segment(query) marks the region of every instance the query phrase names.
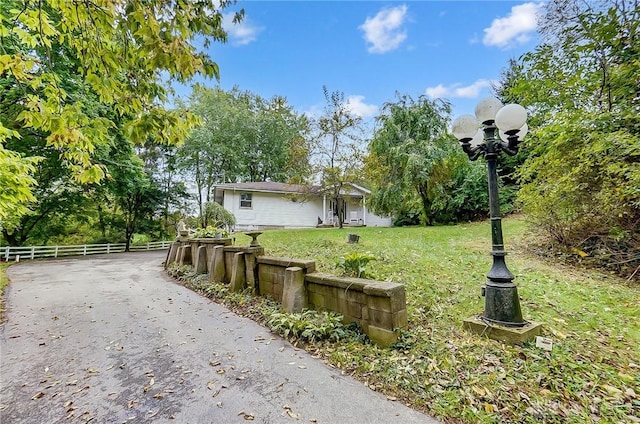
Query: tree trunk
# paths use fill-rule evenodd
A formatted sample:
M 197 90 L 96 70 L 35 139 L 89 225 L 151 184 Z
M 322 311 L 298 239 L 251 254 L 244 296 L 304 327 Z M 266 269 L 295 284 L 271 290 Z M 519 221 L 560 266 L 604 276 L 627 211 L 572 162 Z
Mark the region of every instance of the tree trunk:
M 425 219 L 425 226 L 432 226 L 433 224 L 431 213 L 430 209 L 431 203 L 427 196 L 426 187 L 420 186 L 418 190 L 422 203 Z
M 106 240 L 106 228 L 102 207 L 99 203 L 97 207 L 99 225 L 101 233 L 103 239 Z
M 7 242 L 9 246 L 15 246 L 13 247 L 21 246 L 21 243 L 17 240 L 19 240 L 15 232 L 10 234 L 11 233 L 8 233 L 6 229 L 2 230 L 3 237 Z

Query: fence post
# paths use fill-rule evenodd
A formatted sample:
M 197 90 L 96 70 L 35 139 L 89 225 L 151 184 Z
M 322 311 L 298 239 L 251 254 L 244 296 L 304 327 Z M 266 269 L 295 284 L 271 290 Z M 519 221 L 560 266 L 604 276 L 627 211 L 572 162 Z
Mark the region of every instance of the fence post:
M 10 248 L 8 245 L 5 250 L 5 261 L 7 261 L 8 263 L 9 259 L 10 252 Z
M 147 243 L 146 245 L 146 249 L 147 251 L 150 250 L 150 243 Z
M 83 245 L 83 256 L 86 256 L 87 250 L 87 245 Z
M 110 254 L 110 243 L 108 243 L 107 246 L 107 254 Z
M 58 252 L 59 246 L 56 245 L 55 248 L 54 253 L 54 257 L 57 258 L 58 256 Z
M 31 247 L 31 254 L 30 259 L 33 260 L 35 256 L 35 247 Z

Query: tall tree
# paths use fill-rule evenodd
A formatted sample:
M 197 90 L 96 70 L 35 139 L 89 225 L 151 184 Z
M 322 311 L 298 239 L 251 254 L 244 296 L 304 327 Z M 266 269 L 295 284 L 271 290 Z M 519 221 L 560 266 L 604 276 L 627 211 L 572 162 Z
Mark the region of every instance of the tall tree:
M 68 70 L 78 82 L 94 93 L 102 104 L 112 107 L 119 118 L 126 118 L 122 126 L 129 140 L 143 142 L 150 133 L 164 143 L 178 143 L 198 120 L 194 115 L 184 110 L 171 111 L 164 108 L 168 93 L 166 80 L 185 82 L 196 75 L 218 76 L 218 65 L 197 49 L 196 44 L 226 41 L 226 33 L 222 27 L 222 13 L 236 2 L 232 0 L 220 0 L 216 6 L 206 1 L 140 0 L 42 0 L 38 1 L 6 0 L 0 4 L 0 79 L 20 93 L 19 103 L 25 107 L 11 122 L 0 116 L 0 182 L 10 183 L 11 190 L 5 190 L 0 198 L 0 225 L 6 226 L 7 218 L 26 213 L 25 203 L 34 199 L 32 191 L 35 181 L 32 177 L 34 160 L 39 156 L 37 151 L 27 156 L 8 149 L 6 142 L 22 137 L 20 130 L 27 129 L 44 133 L 47 147 L 57 150 L 78 182 L 97 182 L 105 176 L 105 166 L 93 160 L 92 153 L 97 146 L 107 144 L 115 124 L 108 116 L 91 117 L 86 113 L 87 105 L 85 96 L 76 96 L 65 87 L 66 79 L 59 71 L 58 56 L 72 57 Z M 236 23 L 243 17 L 241 10 L 235 16 Z
M 341 229 L 346 218 L 344 215 L 345 191 L 347 183 L 360 183 L 362 179 L 362 170 L 364 153 L 363 144 L 362 118 L 351 110 L 342 92 L 336 91 L 330 93 L 326 86 L 322 86 L 326 103 L 323 113 L 315 122 L 315 128 L 313 152 L 316 174 L 320 176 L 323 192 L 331 201 L 334 214 L 338 220 Z
M 219 88 L 199 88 L 194 90 L 187 107 L 201 118 L 203 124 L 195 129 L 177 153 L 178 165 L 195 181 L 202 226 L 205 220 L 204 204 L 212 200 L 210 196 L 214 185 L 226 181 L 273 181 L 286 182 L 303 172 L 308 163 L 305 147 L 308 124 L 306 118 L 295 113 L 282 96 L 267 100 L 255 94 L 235 88 L 227 92 Z
M 415 99 L 408 95 L 399 95 L 396 101 L 385 104 L 382 114 L 377 118 L 379 126 L 370 144 L 370 155 L 367 160 L 367 169 L 370 180 L 374 183 L 370 204 L 374 211 L 400 217 L 416 217 L 416 206 L 420 205 L 423 222 L 427 225 L 431 225 L 437 220 L 454 220 L 462 215 L 465 196 L 460 194 L 459 189 L 464 186 L 464 178 L 477 177 L 478 173 L 469 173 L 470 166 L 467 159 L 448 132 L 450 104 L 438 99 L 432 100 L 423 95 Z M 466 215 L 475 213 L 471 209 Z
M 163 237 L 165 237 L 172 234 L 180 212 L 186 210 L 188 202 L 191 198 L 184 182 L 179 179 L 177 161 L 177 147 L 172 145 L 157 144 L 149 140 L 144 146 L 137 149 L 137 153 L 144 163 L 144 168 L 160 192 L 162 200 L 162 216 L 161 225 Z
M 154 219 L 163 208 L 163 194 L 161 189 L 153 178 L 141 157 L 137 155 L 133 145 L 122 136 L 117 136 L 111 145 L 109 151 L 110 159 L 107 163 L 106 168 L 110 177 L 106 183 L 98 187 L 107 189 L 102 192 L 105 208 L 104 213 L 108 214 L 110 226 L 116 230 L 121 231 L 120 239 L 125 241 L 125 250 L 128 251 L 134 234 L 148 232 L 158 229 L 159 223 Z

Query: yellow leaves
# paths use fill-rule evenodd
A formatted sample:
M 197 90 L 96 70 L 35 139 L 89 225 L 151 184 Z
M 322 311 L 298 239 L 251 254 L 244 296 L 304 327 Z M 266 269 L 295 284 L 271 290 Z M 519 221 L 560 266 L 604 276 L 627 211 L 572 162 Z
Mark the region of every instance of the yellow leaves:
M 4 54 L 0 56 L 0 76 L 9 75 L 13 77 L 20 82 L 25 82 L 32 78 L 34 69 L 36 62 L 34 58 L 27 55 L 17 54 Z
M 497 405 L 485 403 L 484 406 L 485 411 L 488 413 L 494 413 L 498 411 Z
M 0 220 L 5 228 L 11 228 L 12 222 L 16 217 L 24 214 L 29 211 L 28 207 L 29 203 L 36 200 L 31 191 L 36 183 L 35 179 L 31 176 L 35 169 L 34 165 L 40 158 L 25 158 L 14 152 L 5 149 L 0 142 L 0 187 L 3 187 L 0 191 Z M 0 138 L 11 133 L 5 127 L 0 124 Z
M 581 258 L 588 257 L 589 255 L 589 254 L 577 248 L 573 247 L 572 246 L 571 251 L 574 253 L 578 254 Z
M 478 395 L 482 397 L 484 397 L 487 393 L 486 389 L 481 388 L 477 386 L 472 386 L 472 390 Z

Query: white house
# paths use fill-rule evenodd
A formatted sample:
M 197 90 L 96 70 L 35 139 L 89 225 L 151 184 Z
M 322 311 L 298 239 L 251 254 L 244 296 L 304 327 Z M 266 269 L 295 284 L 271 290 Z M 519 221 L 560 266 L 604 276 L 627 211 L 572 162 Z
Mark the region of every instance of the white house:
M 222 184 L 215 187 L 215 200 L 236 217 L 236 230 L 246 230 L 280 228 L 294 228 L 315 227 L 320 224 L 337 225 L 337 207 L 322 191 L 320 187 L 269 182 L 252 182 L 250 183 L 232 183 Z M 346 184 L 341 192 L 344 199 L 343 213 L 345 226 L 375 226 L 386 227 L 391 226 L 392 221 L 390 217 L 382 217 L 367 211 L 366 198 L 371 191 L 355 184 Z

